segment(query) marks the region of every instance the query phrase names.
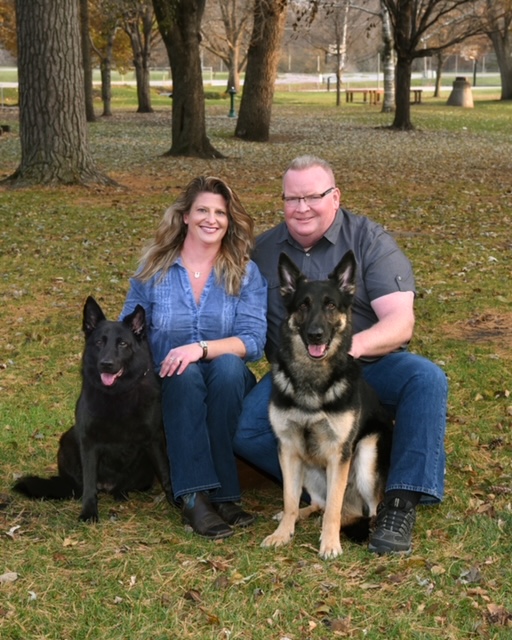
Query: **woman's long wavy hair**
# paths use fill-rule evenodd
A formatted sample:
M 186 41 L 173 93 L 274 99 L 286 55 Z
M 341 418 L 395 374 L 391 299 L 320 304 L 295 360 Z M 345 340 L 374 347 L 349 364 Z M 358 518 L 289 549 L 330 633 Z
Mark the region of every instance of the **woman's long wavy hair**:
M 188 228 L 184 221 L 184 215 L 190 212 L 194 202 L 200 193 L 209 193 L 218 194 L 225 198 L 228 218 L 228 229 L 222 241 L 221 248 L 214 267 L 217 281 L 223 283 L 229 295 L 239 295 L 242 281 L 254 242 L 254 222 L 243 206 L 237 194 L 221 178 L 200 176 L 192 180 L 172 206 L 167 209 L 156 231 L 154 239 L 146 246 L 140 261 L 141 266 L 136 277 L 144 282 L 158 274 L 162 278 L 180 255 Z

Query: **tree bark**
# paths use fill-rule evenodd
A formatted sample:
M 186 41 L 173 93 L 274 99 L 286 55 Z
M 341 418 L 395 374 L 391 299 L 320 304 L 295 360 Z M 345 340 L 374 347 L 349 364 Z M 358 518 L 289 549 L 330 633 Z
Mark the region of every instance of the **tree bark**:
M 265 142 L 269 139 L 272 103 L 282 40 L 286 18 L 286 0 L 256 0 L 252 35 L 247 58 L 247 66 L 243 91 L 235 133 L 236 137 L 251 141 Z
M 10 179 L 21 185 L 58 183 L 71 184 L 101 183 L 108 184 L 113 182 L 97 170 L 89 151 L 84 96 L 84 83 L 79 23 L 78 0 L 40 0 L 36 2 L 17 0 L 16 7 L 19 57 L 18 61 L 20 104 L 20 124 L 21 164 Z
M 173 81 L 172 146 L 166 155 L 208 158 L 219 158 L 224 157 L 211 144 L 206 135 L 205 105 L 199 45 L 201 20 L 204 12 L 205 0 L 152 0 L 160 32 L 168 53 Z
M 492 34 L 491 39 L 493 41 L 494 49 L 496 54 L 500 72 L 501 84 L 501 100 L 512 100 L 512 37 L 508 31 L 503 38 L 499 33 Z
M 135 9 L 128 8 L 125 13 L 123 19 L 123 29 L 129 37 L 133 54 L 133 62 L 135 70 L 138 104 L 137 113 L 154 113 L 151 102 L 150 79 L 150 61 L 154 21 L 154 15 L 152 7 L 150 3 L 141 5 L 135 5 Z
M 439 51 L 435 57 L 435 82 L 434 97 L 438 98 L 440 95 L 441 83 L 442 77 L 442 73 L 444 62 L 444 55 L 442 51 Z
M 383 51 L 382 58 L 384 82 L 384 90 L 382 112 L 386 113 L 390 113 L 394 111 L 395 99 L 395 71 L 394 56 L 393 35 L 389 13 L 385 5 L 381 2 L 382 29 L 383 35 Z
M 101 95 L 103 106 L 103 110 L 102 117 L 112 117 L 112 68 L 113 50 L 117 27 L 113 27 L 106 35 L 105 45 L 101 51 L 97 50 L 97 54 L 100 59 L 101 87 Z
M 137 113 L 154 113 L 151 102 L 150 79 L 149 59 L 142 56 L 134 56 L 134 64 L 136 79 L 138 104 Z
M 485 25 L 485 32 L 491 41 L 496 55 L 500 74 L 501 84 L 501 100 L 512 100 L 512 2 L 509 0 L 486 0 L 483 18 Z
M 80 27 L 83 65 L 86 117 L 87 122 L 94 122 L 96 119 L 94 108 L 93 77 L 90 40 L 89 31 L 89 19 L 88 0 L 80 0 Z
M 411 121 L 410 106 L 410 98 L 411 76 L 412 60 L 407 56 L 398 54 L 396 68 L 396 88 L 395 115 L 392 127 L 396 129 L 405 130 L 413 130 L 414 127 Z
M 403 7 L 396 12 L 394 19 L 394 40 L 397 59 L 395 73 L 396 78 L 395 97 L 395 114 L 392 128 L 404 130 L 411 130 L 414 128 L 411 121 L 410 112 L 410 93 L 412 62 L 412 57 L 410 56 L 411 42 L 411 26 L 413 18 L 413 4 L 410 0 L 403 3 Z

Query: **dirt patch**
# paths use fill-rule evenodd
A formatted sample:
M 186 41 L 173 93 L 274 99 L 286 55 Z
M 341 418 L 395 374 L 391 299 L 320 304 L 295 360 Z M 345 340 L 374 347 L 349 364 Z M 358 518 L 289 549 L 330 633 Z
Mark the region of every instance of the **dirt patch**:
M 501 357 L 508 358 L 512 358 L 512 313 L 497 313 L 492 311 L 489 311 L 473 316 L 467 320 L 456 322 L 452 324 L 446 324 L 443 328 L 444 335 L 456 339 L 478 344 L 492 345 L 495 350 Z

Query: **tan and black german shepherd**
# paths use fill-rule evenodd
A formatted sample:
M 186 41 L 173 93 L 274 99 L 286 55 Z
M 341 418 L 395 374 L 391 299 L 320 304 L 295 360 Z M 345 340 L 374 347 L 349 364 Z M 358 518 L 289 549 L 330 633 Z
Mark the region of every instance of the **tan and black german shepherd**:
M 284 508 L 278 528 L 261 542 L 264 547 L 285 545 L 293 537 L 296 521 L 320 510 L 324 510 L 319 553 L 323 559 L 334 558 L 341 553 L 340 527 L 350 536 L 359 539 L 368 536 L 370 522 L 383 495 L 389 464 L 392 422 L 373 391 L 362 378 L 358 363 L 348 354 L 352 340 L 351 307 L 355 291 L 356 261 L 350 250 L 325 281 L 309 281 L 285 253 L 280 255 L 279 268 L 281 291 L 288 315 L 282 326 L 280 350 L 273 371 L 273 392 L 269 412 L 271 424 L 278 440 L 280 461 L 283 477 Z M 298 509 L 303 488 L 308 492 L 311 500 L 309 507 Z

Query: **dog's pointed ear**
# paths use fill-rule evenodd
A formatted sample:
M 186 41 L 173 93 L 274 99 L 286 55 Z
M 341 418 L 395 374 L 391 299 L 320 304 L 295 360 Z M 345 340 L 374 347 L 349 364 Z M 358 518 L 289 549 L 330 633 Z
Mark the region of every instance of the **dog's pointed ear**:
M 331 274 L 327 277 L 336 281 L 337 285 L 342 292 L 353 296 L 355 293 L 355 285 L 356 263 L 355 257 L 353 251 L 349 250 L 342 258 Z
M 278 267 L 280 280 L 280 294 L 286 299 L 293 295 L 296 291 L 299 278 L 303 277 L 300 271 L 293 261 L 285 253 L 281 253 L 279 259 Z
M 142 338 L 145 334 L 146 325 L 145 318 L 145 311 L 143 307 L 138 303 L 137 305 L 132 313 L 124 317 L 122 321 L 125 324 L 129 325 L 132 331 L 137 338 Z
M 100 322 L 107 319 L 106 318 L 100 306 L 92 296 L 89 296 L 85 303 L 83 311 L 83 321 L 82 328 L 85 335 L 87 337 L 92 333 Z

